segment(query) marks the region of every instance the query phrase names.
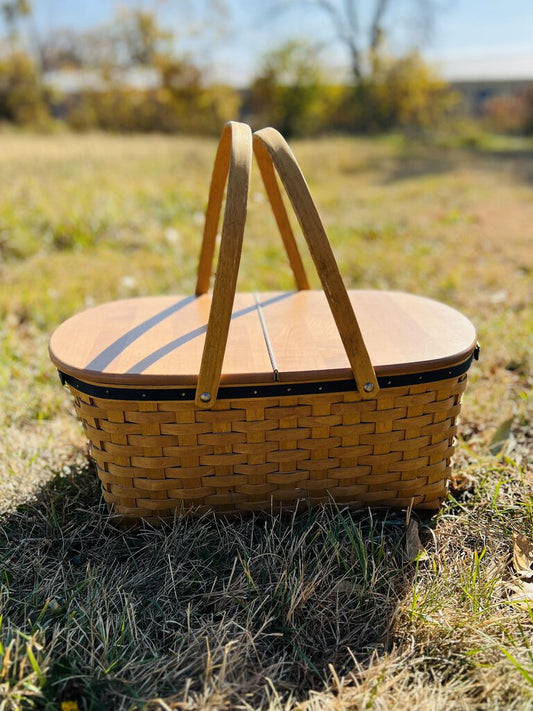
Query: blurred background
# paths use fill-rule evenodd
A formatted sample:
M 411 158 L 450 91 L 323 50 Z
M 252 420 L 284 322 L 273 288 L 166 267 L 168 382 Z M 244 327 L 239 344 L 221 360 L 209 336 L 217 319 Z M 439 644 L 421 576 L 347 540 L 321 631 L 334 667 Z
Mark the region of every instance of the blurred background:
M 122 132 L 149 132 L 218 134 L 222 121 L 240 118 L 255 126 L 273 124 L 289 137 L 338 132 L 373 133 L 398 129 L 416 132 L 453 132 L 468 142 L 479 140 L 479 129 L 519 135 L 533 133 L 533 5 L 527 0 L 490 1 L 470 0 L 266 0 L 260 3 L 245 3 L 235 0 L 133 0 L 117 3 L 104 0 L 71 3 L 66 0 L 5 0 L 0 3 L 0 122 L 50 131 L 65 126 L 80 132 L 95 129 Z

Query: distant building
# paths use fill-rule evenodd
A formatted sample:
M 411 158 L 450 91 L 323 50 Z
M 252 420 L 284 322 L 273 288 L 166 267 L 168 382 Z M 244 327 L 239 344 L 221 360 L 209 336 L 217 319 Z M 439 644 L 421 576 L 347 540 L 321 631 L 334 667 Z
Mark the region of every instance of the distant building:
M 533 76 L 531 80 L 517 79 L 478 79 L 455 81 L 451 81 L 451 86 L 460 93 L 463 99 L 463 108 L 467 114 L 476 117 L 480 117 L 484 115 L 487 103 L 494 98 L 520 96 L 529 90 L 533 90 Z
M 149 90 L 160 86 L 160 76 L 156 69 L 139 67 L 123 70 L 115 73 L 107 79 L 103 77 L 102 72 L 97 70 L 75 68 L 54 70 L 45 73 L 43 79 L 45 84 L 59 93 L 69 95 L 78 94 L 84 91 L 106 91 L 113 81 L 128 89 Z
M 439 74 L 451 84 L 464 98 L 464 108 L 467 113 L 476 117 L 482 116 L 488 102 L 496 98 L 518 97 L 533 88 L 533 51 L 532 47 L 510 48 L 495 48 L 489 49 L 474 48 L 437 57 L 429 57 L 430 63 L 434 65 Z

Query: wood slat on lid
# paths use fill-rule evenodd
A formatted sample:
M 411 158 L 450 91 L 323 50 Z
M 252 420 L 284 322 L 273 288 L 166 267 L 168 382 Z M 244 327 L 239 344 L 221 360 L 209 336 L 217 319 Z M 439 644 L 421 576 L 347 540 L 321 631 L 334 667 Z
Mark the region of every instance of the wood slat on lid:
M 378 375 L 408 374 L 446 367 L 466 361 L 476 345 L 476 330 L 466 317 L 448 306 L 427 298 L 398 292 L 353 290 L 349 294 L 373 365 Z M 348 361 L 324 294 L 319 291 L 300 291 L 278 301 L 273 301 L 261 308 L 280 381 L 346 378 L 352 377 Z M 273 295 L 261 294 L 261 302 L 267 302 Z
M 83 380 L 98 383 L 134 385 L 184 385 L 196 383 L 204 345 L 206 327 L 211 301 L 209 294 L 198 297 L 150 297 L 115 301 L 100 305 L 73 316 L 58 327 L 51 337 L 50 346 L 51 359 L 60 370 Z M 235 300 L 221 382 L 236 383 L 273 383 L 274 375 L 254 297 L 250 294 L 238 293 Z

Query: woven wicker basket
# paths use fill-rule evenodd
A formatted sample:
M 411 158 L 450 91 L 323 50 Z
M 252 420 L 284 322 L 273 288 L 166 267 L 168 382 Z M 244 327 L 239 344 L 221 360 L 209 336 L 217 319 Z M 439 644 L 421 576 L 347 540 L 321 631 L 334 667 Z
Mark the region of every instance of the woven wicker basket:
M 477 353 L 475 329 L 467 318 L 449 307 L 423 297 L 393 292 L 345 290 L 326 236 L 301 171 L 283 138 L 271 128 L 254 134 L 255 154 L 299 290 L 272 294 L 235 294 L 245 220 L 253 136 L 246 125 L 230 122 L 222 133 L 212 178 L 195 297 L 147 297 L 103 304 L 73 317 L 57 328 L 50 341 L 50 355 L 74 397 L 75 407 L 90 442 L 106 502 L 121 517 L 155 521 L 170 517 L 178 507 L 224 512 L 277 509 L 334 500 L 340 505 L 438 508 L 445 494 L 462 395 L 470 362 Z M 275 169 L 284 184 L 321 279 L 323 291 L 310 291 L 275 175 Z M 227 194 L 217 271 L 212 298 L 208 292 L 216 233 L 227 179 Z

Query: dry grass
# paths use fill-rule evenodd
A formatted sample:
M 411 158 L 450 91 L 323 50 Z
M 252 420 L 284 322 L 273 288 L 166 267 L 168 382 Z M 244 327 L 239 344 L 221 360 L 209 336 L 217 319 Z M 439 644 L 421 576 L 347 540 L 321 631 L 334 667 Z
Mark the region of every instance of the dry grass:
M 406 512 L 349 512 L 326 507 L 293 516 L 262 516 L 228 520 L 179 514 L 166 528 L 117 529 L 107 515 L 79 426 L 47 358 L 48 333 L 66 316 L 90 303 L 136 294 L 191 291 L 214 142 L 193 139 L 1 135 L 0 140 L 0 350 L 0 507 L 3 512 L 0 531 L 0 708 L 85 709 L 341 709 L 533 709 L 532 608 L 512 599 L 516 577 L 510 566 L 513 531 L 532 536 L 532 483 L 533 157 L 530 146 L 474 153 L 388 140 L 335 139 L 295 145 L 349 285 L 409 290 L 446 301 L 471 317 L 480 333 L 483 356 L 470 375 L 450 496 L 437 516 L 417 520 L 427 555 L 413 561 L 406 545 Z M 255 176 L 241 288 L 287 288 L 292 281 Z

